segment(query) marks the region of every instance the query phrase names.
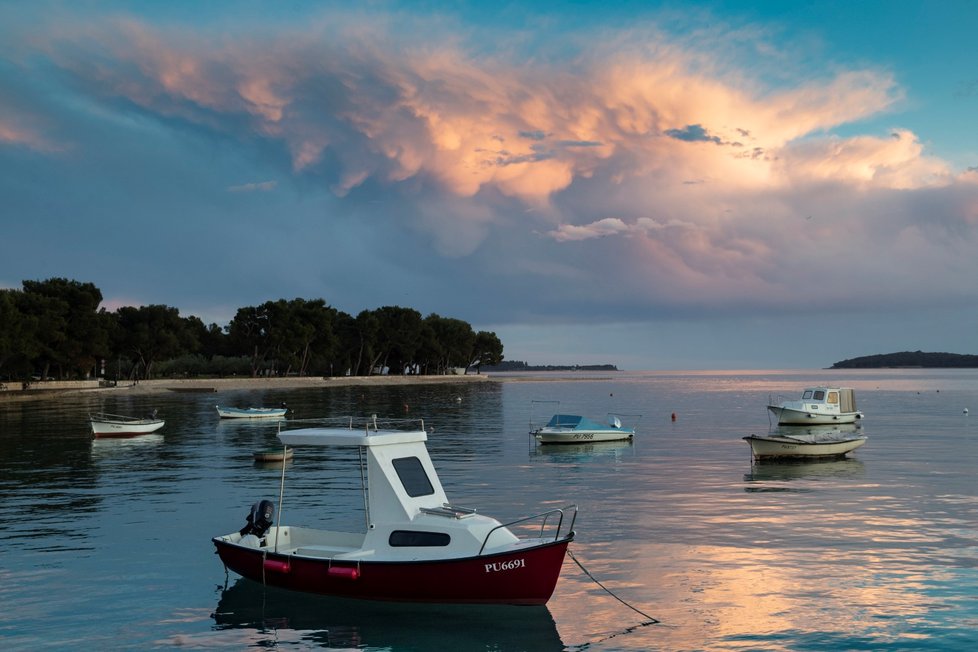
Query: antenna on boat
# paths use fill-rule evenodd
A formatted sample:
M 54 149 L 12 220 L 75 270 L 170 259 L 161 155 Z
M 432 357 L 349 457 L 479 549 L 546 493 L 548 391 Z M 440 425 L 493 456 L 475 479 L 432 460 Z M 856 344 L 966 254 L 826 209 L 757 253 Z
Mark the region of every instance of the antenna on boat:
M 359 467 L 361 479 L 361 490 L 364 503 L 366 526 L 368 531 L 370 528 L 370 510 L 366 482 L 364 476 L 364 469 L 363 456 L 364 446 L 358 446 L 359 463 Z
M 282 523 L 282 519 L 284 495 L 285 473 L 287 457 L 286 453 L 288 449 L 287 445 L 283 444 L 283 451 L 279 498 L 278 511 L 278 521 L 276 525 L 274 552 L 278 553 L 278 546 L 279 534 Z M 279 435 L 282 429 L 281 422 L 276 423 Z

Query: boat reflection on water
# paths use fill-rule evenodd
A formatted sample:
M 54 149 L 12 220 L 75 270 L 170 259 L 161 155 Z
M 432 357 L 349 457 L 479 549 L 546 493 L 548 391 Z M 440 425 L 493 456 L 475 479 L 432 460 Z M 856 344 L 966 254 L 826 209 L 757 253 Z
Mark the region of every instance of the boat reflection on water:
M 844 459 L 784 461 L 753 463 L 750 472 L 744 475 L 745 481 L 779 481 L 849 479 L 861 476 L 865 473 L 864 463 L 860 460 L 853 458 Z
M 551 613 L 546 606 L 465 605 L 383 602 L 337 598 L 269 587 L 241 578 L 222 592 L 213 616 L 216 630 L 252 630 L 253 644 L 261 647 L 266 636 L 269 644 L 283 641 L 285 632 L 292 631 L 292 641 L 331 648 L 372 649 L 463 650 L 528 650 L 565 650 Z
M 254 459 L 253 465 L 255 469 L 268 469 L 277 471 L 281 471 L 283 465 L 282 461 L 263 461 L 258 459 Z M 291 468 L 294 459 L 290 457 L 283 461 L 284 463 L 287 469 Z
M 213 424 L 217 433 L 233 433 L 243 431 L 266 431 L 274 433 L 286 426 L 288 420 L 284 417 L 276 417 L 272 418 L 244 419 L 222 419 Z
M 545 457 L 555 461 L 578 461 L 590 458 L 605 457 L 612 457 L 619 458 L 633 453 L 633 440 L 598 442 L 583 444 L 539 444 L 531 449 L 531 454 Z
M 146 450 L 161 445 L 165 440 L 164 435 L 157 433 L 153 433 L 124 438 L 93 438 L 91 441 L 91 447 L 92 451 L 96 456 L 107 455 L 112 455 L 124 451 Z

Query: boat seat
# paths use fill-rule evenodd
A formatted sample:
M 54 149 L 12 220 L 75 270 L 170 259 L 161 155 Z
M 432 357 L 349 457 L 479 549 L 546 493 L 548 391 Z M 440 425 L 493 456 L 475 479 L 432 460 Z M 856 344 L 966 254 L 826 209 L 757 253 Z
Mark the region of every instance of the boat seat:
M 319 545 L 299 546 L 295 551 L 295 555 L 323 558 L 332 558 L 337 556 L 356 552 L 361 549 L 356 547 L 333 545 L 325 546 Z
M 453 506 L 447 503 L 439 507 L 431 508 L 421 507 L 420 510 L 422 513 L 459 519 L 471 516 L 477 513 L 475 509 Z

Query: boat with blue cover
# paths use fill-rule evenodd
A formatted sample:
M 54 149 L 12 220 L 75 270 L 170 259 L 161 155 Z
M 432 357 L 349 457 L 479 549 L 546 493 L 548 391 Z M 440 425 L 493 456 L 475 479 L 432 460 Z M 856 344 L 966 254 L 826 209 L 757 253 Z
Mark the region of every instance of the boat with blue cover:
M 530 434 L 541 444 L 575 443 L 586 443 L 629 440 L 634 436 L 635 431 L 634 427 L 624 427 L 619 417 L 614 415 L 609 415 L 607 424 L 600 423 L 579 415 L 563 414 L 554 414 L 546 425 L 536 428 L 531 428 Z

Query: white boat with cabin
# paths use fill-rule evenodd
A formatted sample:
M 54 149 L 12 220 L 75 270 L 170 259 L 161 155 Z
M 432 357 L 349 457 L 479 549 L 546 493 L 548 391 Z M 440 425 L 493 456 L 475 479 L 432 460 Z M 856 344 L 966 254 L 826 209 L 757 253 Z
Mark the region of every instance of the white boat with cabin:
M 339 532 L 275 522 L 275 505 L 266 499 L 254 505 L 243 529 L 212 538 L 225 568 L 254 581 L 291 590 L 355 598 L 394 601 L 539 605 L 547 602 L 554 590 L 569 543 L 573 540 L 577 505 L 551 509 L 538 515 L 503 523 L 474 509 L 450 504 L 426 449 L 427 434 L 422 423 L 402 429 L 389 425 L 382 427 L 374 420 L 361 424 L 350 418 L 341 424 L 281 431 L 277 436 L 284 446 L 347 447 L 359 451 L 359 462 L 351 465 L 351 472 L 361 478 L 366 521 L 362 532 Z M 285 471 L 283 463 L 279 511 L 284 493 Z
M 863 413 L 857 410 L 855 394 L 853 388 L 831 387 L 812 387 L 805 388 L 799 400 L 786 400 L 782 397 L 770 398 L 767 407 L 777 420 L 778 425 L 808 425 L 853 423 L 863 418 Z

